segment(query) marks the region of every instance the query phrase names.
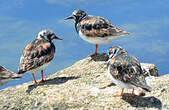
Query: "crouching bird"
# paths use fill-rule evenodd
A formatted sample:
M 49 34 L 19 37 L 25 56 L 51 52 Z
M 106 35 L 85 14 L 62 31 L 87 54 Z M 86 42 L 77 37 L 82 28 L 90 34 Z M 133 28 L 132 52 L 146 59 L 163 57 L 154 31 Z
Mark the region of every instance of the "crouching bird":
M 118 86 L 122 87 L 122 89 L 121 94 L 115 95 L 113 96 L 124 96 L 124 88 L 129 88 L 133 89 L 132 92 L 131 96 L 134 96 L 134 89 L 137 88 L 142 91 L 146 91 L 151 92 L 151 88 L 147 85 L 145 78 L 143 74 L 143 72 L 139 62 L 136 58 L 136 57 L 129 55 L 126 50 L 118 46 L 113 46 L 115 47 L 111 47 L 108 49 L 108 53 L 109 59 L 107 65 L 108 71 L 108 75 L 113 82 L 114 83 Z
M 52 41 L 55 39 L 59 40 L 63 40 L 62 39 L 56 36 L 53 31 L 49 30 L 43 30 L 39 32 L 37 39 L 35 39 L 32 43 L 28 44 L 24 50 L 23 54 L 20 59 L 20 63 L 17 74 L 24 74 L 26 72 L 31 72 L 34 80 L 34 84 L 37 84 L 37 82 L 34 75 L 35 72 L 41 71 L 41 74 L 42 78 L 40 82 L 44 82 L 43 75 L 43 71 L 46 66 L 48 66 L 48 65 L 54 57 L 55 49 L 55 47 Z

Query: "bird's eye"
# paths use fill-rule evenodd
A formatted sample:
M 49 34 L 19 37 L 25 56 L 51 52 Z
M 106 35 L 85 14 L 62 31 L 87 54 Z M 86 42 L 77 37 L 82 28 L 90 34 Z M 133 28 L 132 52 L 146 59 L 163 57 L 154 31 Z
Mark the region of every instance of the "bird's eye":
M 50 36 L 53 36 L 55 34 L 51 33 Z

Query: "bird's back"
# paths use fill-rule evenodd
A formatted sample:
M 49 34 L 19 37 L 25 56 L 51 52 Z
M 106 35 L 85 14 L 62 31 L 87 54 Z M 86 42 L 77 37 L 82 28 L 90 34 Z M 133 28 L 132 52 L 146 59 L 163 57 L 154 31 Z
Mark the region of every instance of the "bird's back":
M 77 27 L 76 27 L 78 32 L 80 31 L 85 35 L 89 37 L 99 37 L 103 38 L 111 36 L 118 36 L 127 35 L 130 33 L 125 31 L 124 31 L 114 26 L 113 26 L 111 22 L 105 18 L 99 16 L 95 16 L 89 15 L 87 16 L 80 21 L 78 25 L 77 23 Z
M 48 41 L 44 39 L 40 39 L 42 38 L 38 39 L 37 39 L 32 42 L 33 43 L 28 44 L 24 50 L 23 55 L 21 57 L 20 61 L 20 65 L 18 69 L 18 74 L 23 74 L 25 72 L 29 71 L 33 69 L 35 69 L 45 64 L 50 62 L 53 59 L 55 51 L 55 47 L 53 43 Z

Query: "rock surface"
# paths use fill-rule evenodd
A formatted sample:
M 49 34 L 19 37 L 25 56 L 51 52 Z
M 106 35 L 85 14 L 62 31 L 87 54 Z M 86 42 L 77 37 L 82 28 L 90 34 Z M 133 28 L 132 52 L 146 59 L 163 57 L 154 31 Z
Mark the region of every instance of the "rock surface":
M 113 94 L 121 93 L 121 88 L 114 85 L 110 86 L 112 81 L 107 77 L 106 72 L 106 56 L 102 55 L 103 56 L 91 57 L 84 59 L 77 62 L 73 65 L 50 76 L 46 78 L 46 83 L 41 83 L 37 85 L 33 85 L 32 82 L 24 83 L 24 84 L 13 87 L 6 88 L 0 91 L 0 110 L 13 109 L 21 110 L 24 109 L 40 109 L 46 110 L 51 109 L 51 110 L 55 109 L 62 110 L 68 109 L 75 110 L 88 109 L 100 110 L 109 109 L 114 110 L 119 109 L 124 110 L 133 110 L 137 109 L 142 110 L 146 109 L 151 110 L 156 110 L 161 109 L 165 110 L 169 109 L 169 75 L 166 75 L 158 77 L 148 77 L 147 82 L 152 88 L 152 92 L 146 94 L 144 97 L 140 96 L 129 97 L 125 96 L 120 98 L 121 97 L 113 97 Z M 125 89 L 125 93 L 131 93 L 131 90 Z

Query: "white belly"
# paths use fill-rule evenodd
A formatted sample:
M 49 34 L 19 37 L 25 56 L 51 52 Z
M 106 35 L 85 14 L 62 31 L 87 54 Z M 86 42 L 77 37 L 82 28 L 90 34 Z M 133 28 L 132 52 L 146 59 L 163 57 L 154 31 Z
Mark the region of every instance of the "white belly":
M 111 42 L 113 42 L 111 41 L 117 38 L 121 36 L 109 36 L 105 38 L 97 37 L 91 38 L 93 37 L 88 37 L 81 33 L 83 32 L 79 31 L 79 36 L 84 40 L 90 43 L 95 44 L 107 44 Z
M 110 69 L 108 67 L 108 73 L 107 71 L 108 76 L 113 82 L 114 83 L 118 86 L 122 87 L 123 88 L 127 88 L 131 89 L 132 88 L 137 88 L 135 86 L 130 84 L 124 83 L 121 81 L 114 78 L 110 73 Z
M 49 63 L 47 63 L 37 68 L 33 69 L 28 72 L 32 73 L 37 73 L 39 71 L 43 70 L 47 67 Z

